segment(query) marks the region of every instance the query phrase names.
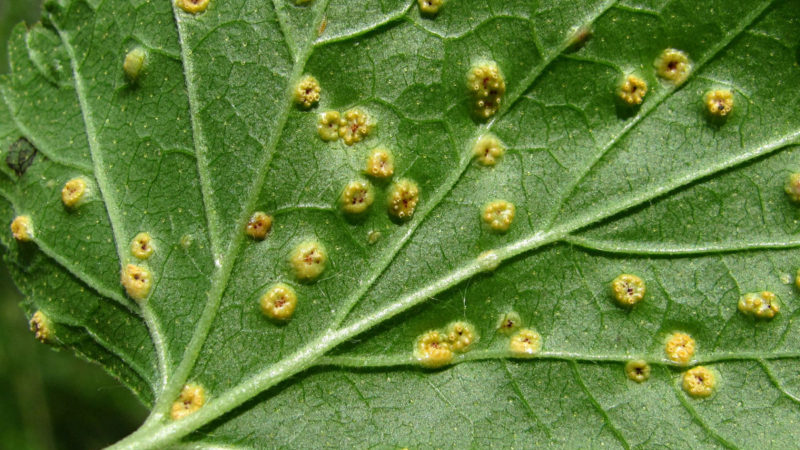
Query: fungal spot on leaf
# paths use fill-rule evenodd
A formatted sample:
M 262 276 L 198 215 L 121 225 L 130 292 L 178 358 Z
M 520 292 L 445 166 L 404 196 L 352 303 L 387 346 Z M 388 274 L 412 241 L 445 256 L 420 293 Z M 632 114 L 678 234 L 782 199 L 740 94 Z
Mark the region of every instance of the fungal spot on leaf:
M 535 356 L 535 354 L 539 352 L 542 346 L 542 339 L 539 333 L 530 329 L 521 329 L 511 337 L 509 345 L 509 350 L 512 356 L 522 358 L 530 358 Z
M 792 173 L 788 178 L 784 186 L 784 190 L 792 202 L 800 203 L 800 173 Z
M 338 111 L 325 111 L 319 115 L 317 129 L 320 138 L 325 141 L 334 141 L 339 138 L 340 114 Z
M 29 322 L 30 329 L 34 334 L 35 338 L 41 342 L 46 343 L 50 342 L 54 335 L 54 329 L 52 323 L 46 315 L 41 311 L 36 311 L 31 318 Z
M 368 115 L 363 111 L 359 109 L 352 109 L 345 112 L 339 122 L 339 135 L 346 145 L 350 145 L 359 142 L 371 132 L 373 125 Z
M 370 245 L 374 244 L 381 238 L 382 234 L 380 231 L 372 230 L 368 233 L 367 238 L 367 240 Z
M 26 215 L 22 215 L 14 218 L 10 226 L 13 237 L 20 242 L 30 242 L 34 237 L 34 230 L 31 217 Z
M 729 90 L 714 90 L 706 93 L 704 97 L 704 101 L 707 113 L 713 117 L 718 118 L 724 118 L 730 114 L 734 105 L 734 100 L 733 93 Z
M 390 187 L 388 195 L 388 211 L 391 216 L 400 220 L 409 220 L 413 215 L 419 200 L 419 187 L 415 182 L 409 179 L 400 179 Z
M 132 264 L 127 264 L 122 271 L 121 282 L 127 293 L 132 299 L 140 302 L 147 298 L 151 289 L 152 281 L 151 272 L 145 267 Z
M 61 194 L 62 203 L 68 208 L 74 208 L 83 203 L 88 196 L 89 192 L 88 184 L 85 178 L 81 177 L 77 177 L 66 182 L 62 189 Z
M 502 315 L 501 315 L 497 323 L 497 328 L 498 332 L 509 335 L 514 332 L 522 326 L 522 322 L 521 318 L 517 312 L 510 311 Z
M 210 0 L 175 0 L 175 4 L 183 10 L 188 13 L 195 14 L 202 12 L 206 10 L 209 4 Z
M 142 71 L 144 67 L 146 58 L 146 52 L 140 47 L 136 47 L 128 52 L 125 57 L 123 64 L 123 70 L 127 78 L 131 82 L 136 82 L 142 74 Z
M 694 339 L 686 333 L 676 332 L 668 337 L 665 346 L 665 352 L 668 359 L 678 364 L 685 365 L 689 363 L 694 355 L 695 351 L 696 343 Z
M 505 153 L 505 148 L 501 141 L 497 137 L 492 134 L 486 134 L 476 139 L 473 149 L 473 154 L 483 166 L 492 166 L 496 164 L 498 160 Z
M 8 153 L 6 157 L 6 163 L 18 176 L 22 176 L 33 163 L 38 151 L 25 137 L 19 139 L 10 145 Z
M 759 319 L 771 319 L 780 312 L 780 307 L 776 295 L 768 290 L 756 293 L 747 293 L 741 297 L 738 303 L 738 307 L 739 311 L 746 315 L 752 316 Z
M 172 405 L 170 413 L 173 420 L 178 420 L 196 412 L 205 404 L 206 398 L 205 390 L 201 385 L 190 383 L 184 386 L 177 400 Z
M 370 207 L 374 200 L 374 193 L 371 185 L 368 181 L 360 180 L 355 180 L 348 183 L 341 194 L 340 199 L 341 207 L 344 212 L 350 214 L 359 214 L 364 212 Z
M 632 360 L 625 364 L 625 371 L 626 375 L 629 379 L 638 383 L 641 383 L 648 380 L 651 372 L 651 368 L 649 364 L 642 360 Z
M 245 230 L 246 234 L 255 240 L 264 240 L 271 229 L 273 220 L 271 216 L 261 211 L 257 211 L 251 216 L 246 225 Z
M 310 75 L 306 75 L 295 86 L 293 94 L 294 100 L 298 105 L 305 108 L 309 108 L 319 101 L 321 88 L 316 78 Z
M 312 281 L 319 277 L 325 269 L 327 264 L 327 253 L 322 244 L 317 241 L 312 241 L 304 241 L 297 245 L 292 251 L 289 258 L 290 264 L 296 277 L 302 281 Z
M 446 336 L 435 330 L 431 330 L 423 334 L 417 338 L 414 348 L 414 356 L 422 366 L 430 368 L 437 368 L 449 364 L 453 358 L 453 352 L 450 344 Z
M 685 372 L 683 376 L 682 385 L 685 392 L 693 397 L 700 398 L 709 397 L 713 392 L 716 385 L 716 378 L 714 372 L 703 366 L 697 366 Z
M 638 276 L 630 274 L 621 274 L 612 281 L 611 286 L 612 293 L 619 305 L 626 307 L 634 306 L 642 300 L 646 291 L 645 282 Z
M 500 258 L 496 252 L 492 250 L 482 252 L 477 259 L 478 264 L 482 271 L 486 272 L 490 272 L 496 270 L 500 263 Z
M 507 232 L 512 223 L 515 215 L 515 206 L 510 202 L 503 200 L 497 200 L 489 203 L 485 206 L 482 215 L 483 220 L 494 232 Z
M 478 118 L 487 119 L 492 116 L 499 110 L 502 98 L 506 89 L 505 81 L 496 63 L 490 61 L 481 63 L 473 66 L 469 72 L 467 79 L 467 86 L 473 97 L 474 104 L 473 105 L 475 114 Z
M 635 106 L 641 104 L 648 90 L 647 83 L 641 78 L 631 74 L 626 77 L 620 85 L 618 93 L 620 99 L 628 106 Z
M 366 169 L 365 173 L 373 178 L 384 179 L 391 177 L 394 172 L 394 160 L 390 151 L 382 147 L 379 147 L 372 150 L 367 158 Z
M 467 322 L 461 321 L 451 323 L 447 326 L 446 331 L 447 338 L 453 351 L 460 352 L 466 352 L 473 343 L 477 342 L 479 337 L 477 334 L 473 325 Z
M 263 314 L 274 320 L 283 321 L 290 319 L 297 305 L 297 295 L 293 288 L 283 283 L 277 283 L 272 286 L 261 298 L 259 303 Z
M 443 0 L 418 0 L 420 10 L 423 14 L 432 16 L 437 14 L 443 4 Z
M 686 53 L 676 49 L 668 48 L 661 53 L 654 63 L 658 76 L 667 81 L 677 86 L 683 83 L 688 77 L 692 70 L 692 65 Z
M 181 247 L 185 250 L 188 250 L 191 246 L 193 242 L 193 236 L 189 234 L 184 234 L 180 239 L 179 243 Z
M 130 245 L 131 254 L 141 260 L 148 259 L 153 253 L 155 249 L 150 234 L 146 232 L 140 232 L 135 236 Z

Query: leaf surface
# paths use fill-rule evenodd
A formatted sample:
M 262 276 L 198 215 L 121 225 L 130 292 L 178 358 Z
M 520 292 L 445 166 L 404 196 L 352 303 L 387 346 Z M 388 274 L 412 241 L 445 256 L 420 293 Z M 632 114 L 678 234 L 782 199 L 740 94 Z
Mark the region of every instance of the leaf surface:
M 800 163 L 799 1 L 543 2 L 450 1 L 434 16 L 420 14 L 417 2 L 318 0 L 308 3 L 211 0 L 207 11 L 191 15 L 167 0 L 126 2 L 74 0 L 48 3 L 42 24 L 15 29 L 8 48 L 13 72 L 0 80 L 0 142 L 4 157 L 22 137 L 38 150 L 35 161 L 21 176 L 7 166 L 0 167 L 0 210 L 9 223 L 15 215 L 30 215 L 36 232 L 32 243 L 19 243 L 8 232 L 2 236 L 14 278 L 27 296 L 26 311 L 43 311 L 53 322 L 56 343 L 100 362 L 153 409 L 148 421 L 119 447 L 159 447 L 167 444 L 252 446 L 527 447 L 537 445 L 782 447 L 797 441 L 800 401 L 797 270 L 798 210 L 782 190 L 786 179 Z M 420 202 L 410 221 L 393 221 L 387 212 L 389 184 L 374 181 L 375 203 L 357 219 L 340 212 L 339 196 L 347 182 L 363 177 L 367 154 L 378 145 L 393 151 L 396 179 L 409 178 L 419 183 Z M 471 322 L 481 338 L 442 369 L 423 369 L 412 352 L 418 336 L 456 320 Z M 710 367 L 718 378 L 712 397 L 689 397 L 680 384 L 686 370 L 666 358 L 663 341 L 675 330 L 691 334 L 698 348 L 689 365 Z M 469 69 L 484 60 L 499 65 L 507 86 L 499 112 L 487 121 L 476 120 L 466 82 Z M 376 126 L 364 141 L 351 145 L 321 140 L 316 131 L 319 112 L 365 110 Z M 498 318 L 512 310 L 543 337 L 543 349 L 532 359 L 513 358 L 507 336 L 497 332 Z M 288 261 L 294 246 L 311 238 L 323 243 L 330 262 L 319 279 L 299 283 Z M 300 298 L 292 319 L 280 325 L 261 315 L 258 299 L 276 281 L 291 284 Z M 693 62 L 689 79 L 678 87 L 658 77 L 653 63 L 664 48 L 681 48 Z M 648 286 L 644 301 L 630 309 L 616 305 L 608 285 L 619 273 L 637 273 Z M 736 309 L 742 294 L 774 291 L 782 308 L 773 320 L 754 320 Z M 145 302 L 132 301 L 120 284 L 120 270 L 130 263 L 147 266 L 154 282 Z M 508 233 L 493 233 L 479 218 L 485 204 L 498 198 L 514 203 L 517 214 Z M 202 385 L 208 398 L 202 409 L 180 420 L 171 420 L 169 411 L 186 383 Z M 474 139 L 490 131 L 508 148 L 496 166 L 482 166 L 472 157 Z M 632 72 L 647 81 L 648 91 L 640 107 L 623 108 L 615 96 L 621 79 Z M 703 95 L 716 88 L 734 92 L 734 112 L 722 122 L 704 112 Z M 291 100 L 295 83 L 309 73 L 322 85 L 320 105 L 302 110 Z M 77 208 L 64 208 L 60 187 L 75 176 L 90 180 L 88 199 Z M 265 241 L 250 240 L 243 230 L 254 210 L 268 212 L 275 222 Z M 138 46 L 146 52 L 144 69 L 134 83 L 122 71 L 124 56 Z M 135 260 L 129 244 L 139 231 L 151 234 L 155 251 L 145 263 Z M 623 366 L 638 357 L 653 367 L 649 381 L 639 384 L 627 379 Z M 580 30 L 592 30 L 586 43 L 573 41 Z M 487 272 L 487 250 L 501 265 Z

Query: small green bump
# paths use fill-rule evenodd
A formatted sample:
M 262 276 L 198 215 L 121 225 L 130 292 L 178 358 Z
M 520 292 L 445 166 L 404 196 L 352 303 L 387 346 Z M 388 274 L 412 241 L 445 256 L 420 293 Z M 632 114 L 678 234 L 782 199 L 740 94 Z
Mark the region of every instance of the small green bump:
M 319 114 L 317 128 L 318 134 L 323 141 L 336 141 L 339 137 L 339 127 L 341 117 L 339 112 L 331 110 L 332 111 L 326 111 Z
M 131 83 L 136 82 L 142 75 L 147 55 L 144 49 L 140 47 L 136 47 L 128 52 L 125 57 L 123 65 L 123 69 L 126 76 Z
M 491 166 L 495 165 L 505 152 L 505 147 L 499 139 L 495 135 L 488 133 L 479 137 L 475 142 L 473 149 L 473 154 L 477 159 L 479 163 L 485 166 Z
M 295 275 L 299 280 L 306 282 L 314 281 L 322 274 L 326 267 L 327 263 L 327 254 L 326 250 L 322 244 L 315 240 L 308 240 L 302 242 L 295 247 L 290 254 L 289 261 Z
M 360 109 L 354 108 L 345 112 L 339 122 L 339 135 L 345 144 L 349 146 L 361 141 L 370 133 L 374 126 L 374 123 L 367 113 Z
M 500 261 L 499 255 L 493 250 L 485 251 L 478 255 L 477 262 L 481 270 L 485 272 L 492 272 L 499 267 Z
M 298 299 L 295 290 L 291 287 L 283 283 L 277 283 L 272 286 L 261 298 L 259 303 L 263 314 L 272 319 L 278 321 L 285 321 L 291 318 L 296 307 Z
M 370 207 L 374 200 L 374 194 L 372 186 L 368 181 L 362 180 L 353 180 L 346 185 L 340 196 L 340 202 L 342 210 L 347 214 L 360 214 L 364 212 Z
M 513 333 L 522 326 L 522 320 L 519 314 L 514 311 L 510 311 L 503 314 L 499 317 L 496 327 L 498 332 L 509 335 Z
M 181 247 L 185 250 L 188 250 L 191 246 L 193 242 L 193 238 L 191 234 L 184 234 L 180 239 L 179 243 Z
M 390 215 L 399 220 L 410 220 L 414 213 L 419 200 L 419 188 L 415 181 L 408 179 L 401 179 L 393 183 L 389 189 L 388 198 L 388 210 Z
M 784 190 L 792 202 L 800 203 L 800 173 L 792 173 L 788 178 L 784 186 Z
M 309 108 L 319 102 L 321 89 L 318 81 L 312 75 L 306 75 L 298 81 L 293 92 L 293 96 L 295 103 L 304 108 Z
M 471 345 L 478 341 L 479 337 L 474 327 L 471 323 L 463 321 L 457 321 L 448 325 L 446 329 L 446 333 L 448 341 L 452 350 L 456 352 L 464 352 L 468 351 Z
M 418 0 L 418 4 L 421 12 L 424 15 L 433 16 L 437 14 L 445 1 L 441 0 Z

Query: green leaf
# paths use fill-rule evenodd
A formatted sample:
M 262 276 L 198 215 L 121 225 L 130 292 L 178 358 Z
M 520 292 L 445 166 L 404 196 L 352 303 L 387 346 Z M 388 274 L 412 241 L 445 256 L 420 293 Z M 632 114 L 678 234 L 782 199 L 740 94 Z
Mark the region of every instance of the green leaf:
M 800 434 L 798 291 L 794 284 L 800 241 L 800 210 L 783 191 L 787 177 L 800 166 L 800 26 L 800 1 L 564 2 L 449 0 L 436 15 L 421 14 L 417 2 L 210 0 L 207 10 L 191 15 L 169 0 L 131 1 L 70 0 L 49 2 L 41 25 L 16 28 L 9 44 L 12 73 L 0 81 L 0 145 L 4 157 L 24 137 L 39 153 L 21 176 L 8 166 L 0 168 L 1 216 L 29 215 L 34 227 L 32 243 L 2 236 L 14 278 L 26 295 L 26 312 L 42 311 L 51 323 L 50 344 L 66 346 L 101 363 L 153 409 L 149 419 L 119 448 L 186 446 L 397 447 L 663 446 L 782 447 L 794 445 Z M 408 178 L 419 184 L 419 203 L 410 221 L 393 220 L 388 213 L 389 183 L 373 180 L 375 201 L 359 218 L 341 213 L 339 198 L 347 182 L 362 178 L 368 153 L 379 145 L 392 150 L 396 180 Z M 413 352 L 417 337 L 459 320 L 472 324 L 481 338 L 438 369 L 424 368 Z M 478 120 L 466 82 L 472 66 L 494 61 L 506 80 L 500 110 L 486 121 Z M 365 110 L 375 127 L 362 143 L 324 142 L 316 133 L 319 112 Z M 497 320 L 511 311 L 542 336 L 543 348 L 531 358 L 516 358 Z M 319 241 L 327 251 L 327 267 L 319 278 L 300 283 L 288 261 L 293 248 L 307 240 Z M 297 309 L 286 323 L 271 322 L 259 309 L 259 298 L 276 282 L 287 283 L 298 293 Z M 679 86 L 659 77 L 653 63 L 665 48 L 682 49 L 692 62 L 689 78 Z M 629 309 L 617 305 L 609 284 L 621 273 L 637 274 L 647 284 L 644 300 Z M 778 296 L 781 311 L 772 319 L 755 319 L 736 308 L 742 295 L 765 290 Z M 495 233 L 480 220 L 485 203 L 501 198 L 516 205 L 516 217 L 507 233 Z M 153 285 L 143 302 L 130 298 L 120 284 L 120 272 L 130 263 L 148 268 Z M 717 382 L 708 398 L 688 396 L 681 381 L 692 366 L 711 368 Z M 673 332 L 687 332 L 698 344 L 687 368 L 668 359 L 664 343 Z M 472 155 L 475 139 L 491 131 L 507 148 L 495 166 L 480 165 Z M 207 401 L 195 412 L 175 421 L 170 413 L 185 384 L 202 386 Z M 641 106 L 626 108 L 616 96 L 623 76 L 634 73 L 649 85 Z M 319 105 L 305 110 L 291 101 L 295 82 L 312 74 L 322 87 Z M 733 92 L 734 111 L 722 121 L 705 111 L 704 94 L 717 88 Z M 76 176 L 88 180 L 88 194 L 75 208 L 62 205 L 61 187 Z M 272 215 L 272 229 L 263 242 L 248 238 L 244 228 L 255 210 Z M 143 263 L 131 255 L 130 242 L 140 232 L 150 233 L 156 251 Z M 640 357 L 653 368 L 649 380 L 638 384 L 626 378 L 624 364 Z M 122 61 L 136 47 L 145 51 L 142 72 L 126 76 Z

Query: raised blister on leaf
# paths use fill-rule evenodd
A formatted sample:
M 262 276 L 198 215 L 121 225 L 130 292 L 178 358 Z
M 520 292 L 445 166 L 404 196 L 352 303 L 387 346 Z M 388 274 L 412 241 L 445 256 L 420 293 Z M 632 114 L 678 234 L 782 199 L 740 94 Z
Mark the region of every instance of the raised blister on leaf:
M 504 78 L 497 64 L 492 61 L 485 61 L 474 65 L 470 70 L 467 77 L 467 86 L 473 98 L 473 107 L 474 113 L 478 118 L 487 119 L 492 116 L 499 110 L 506 87 Z
M 505 153 L 505 148 L 501 141 L 497 137 L 489 133 L 481 136 L 476 140 L 473 149 L 473 153 L 480 164 L 487 166 L 492 166 L 496 164 L 499 159 Z
M 127 294 L 133 299 L 140 302 L 146 299 L 150 292 L 152 284 L 152 278 L 150 270 L 143 266 L 132 264 L 126 264 L 122 271 L 121 282 Z
M 204 406 L 206 399 L 205 389 L 200 384 L 190 383 L 184 386 L 177 400 L 172 405 L 170 413 L 173 420 L 179 420 L 194 413 Z
M 390 215 L 401 220 L 407 220 L 411 218 L 414 213 L 419 200 L 419 187 L 415 182 L 409 179 L 400 179 L 389 188 L 388 199 L 388 210 Z
M 261 211 L 256 211 L 250 218 L 247 223 L 245 229 L 246 234 L 255 240 L 264 240 L 271 229 L 273 220 L 271 216 Z
M 800 203 L 800 173 L 792 173 L 788 178 L 784 186 L 784 190 L 787 195 L 793 202 Z
M 468 350 L 470 346 L 478 341 L 478 335 L 473 325 L 464 321 L 458 321 L 452 323 L 447 326 L 446 331 L 447 338 L 453 351 L 460 352 L 464 352 Z
M 682 383 L 683 388 L 686 393 L 693 397 L 700 398 L 708 397 L 713 393 L 716 386 L 716 377 L 713 371 L 703 366 L 697 366 L 687 371 L 683 374 Z
M 374 125 L 367 113 L 359 109 L 355 108 L 345 112 L 339 121 L 339 135 L 345 144 L 350 145 L 361 141 L 370 133 Z
M 739 311 L 746 315 L 761 319 L 771 319 L 780 312 L 780 306 L 777 297 L 773 292 L 767 291 L 752 293 L 746 293 L 739 299 L 738 306 Z
M 35 338 L 43 343 L 47 343 L 51 341 L 54 336 L 54 327 L 50 319 L 41 311 L 36 311 L 32 316 L 29 322 L 30 329 L 34 334 Z
M 620 85 L 618 91 L 618 96 L 623 102 L 629 106 L 635 106 L 641 104 L 647 92 L 648 88 L 647 83 L 641 78 L 635 75 L 631 74 L 626 76 Z
M 477 262 L 482 271 L 487 272 L 491 272 L 495 270 L 499 265 L 501 261 L 499 256 L 496 251 L 492 250 L 487 250 L 478 255 Z
M 419 336 L 416 341 L 414 347 L 414 356 L 421 365 L 431 368 L 437 368 L 449 364 L 453 358 L 453 352 L 450 344 L 445 335 L 435 330 L 431 330 Z
M 195 14 L 202 12 L 206 10 L 211 0 L 175 0 L 175 4 L 183 10 L 188 13 Z
M 383 147 L 378 147 L 371 151 L 367 159 L 365 174 L 375 178 L 382 179 L 388 178 L 392 176 L 394 172 L 394 160 L 390 151 Z
M 675 85 L 680 85 L 688 78 L 692 70 L 692 65 L 687 54 L 682 51 L 672 48 L 668 48 L 663 51 L 656 60 L 654 64 L 656 68 L 657 75 L 663 79 Z
M 295 290 L 291 287 L 283 283 L 278 283 L 271 286 L 269 290 L 261 296 L 259 303 L 263 314 L 274 320 L 281 321 L 285 321 L 291 318 L 297 305 L 298 299 Z
M 513 333 L 522 326 L 522 320 L 518 313 L 514 311 L 510 311 L 501 315 L 498 320 L 497 325 L 497 331 L 501 333 L 509 335 Z
M 300 281 L 312 281 L 319 277 L 325 269 L 327 264 L 327 254 L 326 250 L 322 244 L 315 240 L 308 240 L 302 242 L 295 247 L 290 254 L 289 261 L 295 275 Z
M 734 97 L 732 91 L 725 89 L 708 91 L 704 96 L 704 101 L 707 113 L 713 117 L 722 118 L 729 115 L 732 112 L 734 104 Z
M 312 75 L 306 75 L 296 83 L 293 93 L 293 97 L 295 102 L 302 107 L 309 108 L 318 102 L 320 98 L 320 93 L 321 89 L 318 81 Z
M 89 182 L 83 177 L 77 177 L 67 181 L 61 191 L 61 195 L 62 203 L 68 208 L 75 208 L 84 203 L 89 194 Z
M 533 357 L 541 350 L 542 344 L 542 339 L 539 333 L 530 329 L 524 328 L 512 335 L 509 345 L 509 350 L 512 356 L 522 358 L 529 358 Z
M 34 237 L 34 229 L 31 217 L 27 215 L 21 215 L 14 218 L 10 226 L 13 237 L 20 242 L 30 242 Z
M 128 80 L 132 82 L 136 82 L 142 74 L 145 64 L 147 55 L 144 49 L 137 47 L 127 53 L 124 59 L 123 66 L 123 70 Z
M 317 129 L 320 138 L 325 141 L 336 141 L 339 137 L 339 130 L 341 117 L 339 112 L 331 110 L 320 113 L 318 118 Z
M 147 259 L 152 255 L 155 249 L 151 235 L 146 232 L 140 232 L 135 236 L 130 245 L 131 254 L 137 258 L 142 260 Z
M 497 200 L 489 203 L 485 206 L 481 216 L 483 221 L 495 232 L 506 232 L 510 227 L 515 216 L 515 206 L 510 202 L 503 200 Z
M 341 194 L 340 199 L 341 208 L 345 213 L 352 214 L 359 214 L 364 212 L 370 207 L 374 200 L 374 194 L 372 186 L 368 181 L 362 180 L 353 180 L 346 185 Z
M 437 14 L 442 6 L 444 2 L 443 0 L 418 0 L 418 3 L 420 10 L 423 14 L 432 16 Z
M 668 336 L 665 346 L 665 352 L 668 359 L 676 363 L 683 365 L 688 364 L 694 355 L 695 351 L 696 343 L 694 339 L 686 333 L 676 332 Z
M 645 282 L 638 276 L 630 274 L 621 274 L 614 279 L 611 284 L 611 290 L 614 297 L 619 305 L 627 307 L 633 306 L 640 302 L 644 297 L 646 291 Z
M 638 383 L 641 383 L 649 379 L 651 372 L 651 367 L 646 361 L 642 360 L 632 360 L 625 364 L 625 371 L 626 375 L 629 379 Z

